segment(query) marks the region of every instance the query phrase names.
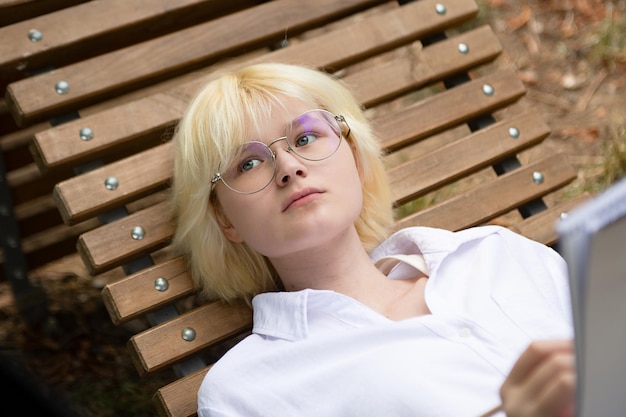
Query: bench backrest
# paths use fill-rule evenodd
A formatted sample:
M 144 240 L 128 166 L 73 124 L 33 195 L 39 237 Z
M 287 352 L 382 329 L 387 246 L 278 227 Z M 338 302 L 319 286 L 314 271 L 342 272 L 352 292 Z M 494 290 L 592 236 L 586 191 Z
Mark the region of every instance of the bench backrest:
M 42 172 L 54 172 L 72 167 L 80 174 L 57 183 L 53 198 L 66 225 L 98 224 L 78 237 L 78 251 L 92 274 L 106 273 L 116 277 L 102 293 L 113 322 L 141 321 L 146 328 L 131 338 L 128 346 L 139 373 L 149 374 L 169 368 L 174 370 L 173 382 L 155 393 L 155 402 L 161 416 L 195 415 L 197 389 L 208 368 L 225 350 L 251 330 L 251 310 L 246 306 L 200 300 L 182 260 L 173 256 L 169 246 L 175 227 L 169 220 L 165 192 L 171 179 L 171 133 L 193 93 L 219 70 L 262 61 L 277 61 L 310 65 L 338 75 L 349 84 L 369 114 L 388 154 L 387 164 L 398 215 L 397 227 L 425 225 L 455 230 L 496 222 L 551 246 L 556 240 L 552 225 L 559 215 L 579 203 L 579 199 L 558 203 L 550 196 L 577 176 L 565 155 L 551 154 L 540 145 L 550 132 L 542 117 L 523 101 L 525 90 L 514 69 L 501 64 L 502 47 L 489 26 L 466 24 L 476 17 L 479 8 L 472 0 L 422 0 L 400 4 L 396 1 L 332 0 L 305 2 L 298 0 L 272 0 L 143 42 L 71 65 L 62 71 L 10 83 L 7 96 L 13 116 L 22 123 L 81 107 L 81 118 L 34 133 L 32 151 Z M 67 94 L 58 95 L 49 87 L 62 78 L 71 85 Z

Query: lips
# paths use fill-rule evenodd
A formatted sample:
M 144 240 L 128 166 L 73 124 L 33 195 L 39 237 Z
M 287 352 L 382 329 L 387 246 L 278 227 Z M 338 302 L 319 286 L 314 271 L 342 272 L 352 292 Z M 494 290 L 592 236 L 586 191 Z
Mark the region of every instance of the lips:
M 307 188 L 305 189 L 299 190 L 290 194 L 284 201 L 282 207 L 282 212 L 288 210 L 292 205 L 292 204 L 313 194 L 319 194 L 323 192 L 322 190 L 311 188 Z

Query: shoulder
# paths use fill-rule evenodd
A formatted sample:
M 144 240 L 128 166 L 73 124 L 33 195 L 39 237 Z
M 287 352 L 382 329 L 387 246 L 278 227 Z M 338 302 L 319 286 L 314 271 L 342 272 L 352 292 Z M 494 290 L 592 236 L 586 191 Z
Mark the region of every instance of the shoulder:
M 444 229 L 420 226 L 402 228 L 395 232 L 387 239 L 371 252 L 371 257 L 375 259 L 392 254 L 407 254 L 418 253 L 423 254 L 446 253 L 452 252 L 462 245 L 469 242 L 483 239 L 489 236 L 500 234 L 506 238 L 511 239 L 515 238 L 515 233 L 501 226 L 483 226 L 470 228 L 455 232 Z
M 256 358 L 256 347 L 261 337 L 255 334 L 251 334 L 238 343 L 227 352 L 218 360 L 211 367 L 204 377 L 198 392 L 198 408 L 207 410 L 229 408 L 229 403 L 233 402 L 241 392 L 245 391 L 246 377 L 246 369 L 250 364 L 249 362 Z

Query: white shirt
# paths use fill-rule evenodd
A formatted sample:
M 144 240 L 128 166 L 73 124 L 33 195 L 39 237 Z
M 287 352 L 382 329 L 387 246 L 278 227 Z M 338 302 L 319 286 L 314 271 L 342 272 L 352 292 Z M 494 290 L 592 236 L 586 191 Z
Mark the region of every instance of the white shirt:
M 253 416 L 308 416 L 341 417 L 435 416 L 476 417 L 498 405 L 500 386 L 519 356 L 532 340 L 573 337 L 569 292 L 564 261 L 553 249 L 496 226 L 485 226 L 454 233 L 438 229 L 417 227 L 400 230 L 372 252 L 372 260 L 391 254 L 422 253 L 430 273 L 424 294 L 431 314 L 394 322 L 348 296 L 331 291 L 310 290 L 260 294 L 253 299 L 253 333 L 229 351 L 207 374 L 198 393 L 198 413 L 200 417 Z M 396 268 L 388 277 L 400 279 L 416 274 L 406 268 Z

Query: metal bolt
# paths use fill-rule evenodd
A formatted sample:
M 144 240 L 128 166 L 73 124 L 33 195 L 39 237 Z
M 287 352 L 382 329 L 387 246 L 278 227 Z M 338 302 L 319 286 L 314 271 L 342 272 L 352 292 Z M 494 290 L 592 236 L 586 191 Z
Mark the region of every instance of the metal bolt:
M 79 133 L 81 140 L 86 141 L 88 141 L 92 139 L 94 135 L 94 133 L 92 129 L 88 127 L 83 127 L 85 128 L 80 129 Z
M 568 212 L 562 212 L 559 217 L 560 217 L 561 220 L 563 220 L 567 218 L 568 216 Z
M 511 138 L 515 139 L 519 138 L 520 134 L 520 130 L 514 127 L 510 127 L 508 130 L 508 133 Z
M 169 288 L 169 284 L 168 280 L 162 277 L 160 277 L 155 280 L 154 285 L 155 289 L 160 292 L 164 292 L 165 291 Z
M 485 84 L 482 88 L 483 93 L 488 96 L 492 96 L 493 95 L 495 91 L 493 87 L 489 84 Z
M 544 181 L 544 176 L 541 172 L 537 171 L 534 171 L 532 175 L 533 181 L 537 184 L 542 184 Z
M 114 190 L 118 188 L 119 184 L 118 178 L 111 176 L 107 178 L 106 177 L 104 184 L 106 189 L 110 190 Z
M 440 3 L 438 3 L 435 5 L 435 9 L 437 13 L 437 14 L 442 15 L 446 14 L 447 10 L 446 6 Z
M 35 43 L 41 41 L 43 37 L 43 36 L 42 32 L 36 29 L 31 29 L 28 33 L 28 38 L 29 38 L 31 42 Z
M 9 216 L 10 212 L 8 206 L 7 206 L 3 204 L 1 205 L 0 206 L 0 215 L 5 216 Z
M 182 336 L 183 340 L 188 341 L 192 341 L 195 339 L 196 335 L 196 333 L 194 329 L 189 327 L 187 327 L 182 330 Z
M 469 53 L 469 47 L 467 44 L 463 43 L 459 43 L 458 46 L 458 50 L 461 54 L 465 54 Z
M 145 230 L 140 226 L 134 226 L 131 232 L 131 237 L 136 240 L 140 240 L 144 238 L 145 236 Z
M 69 83 L 68 83 L 65 81 L 60 81 L 56 83 L 55 88 L 57 94 L 62 95 L 67 94 L 69 91 Z

